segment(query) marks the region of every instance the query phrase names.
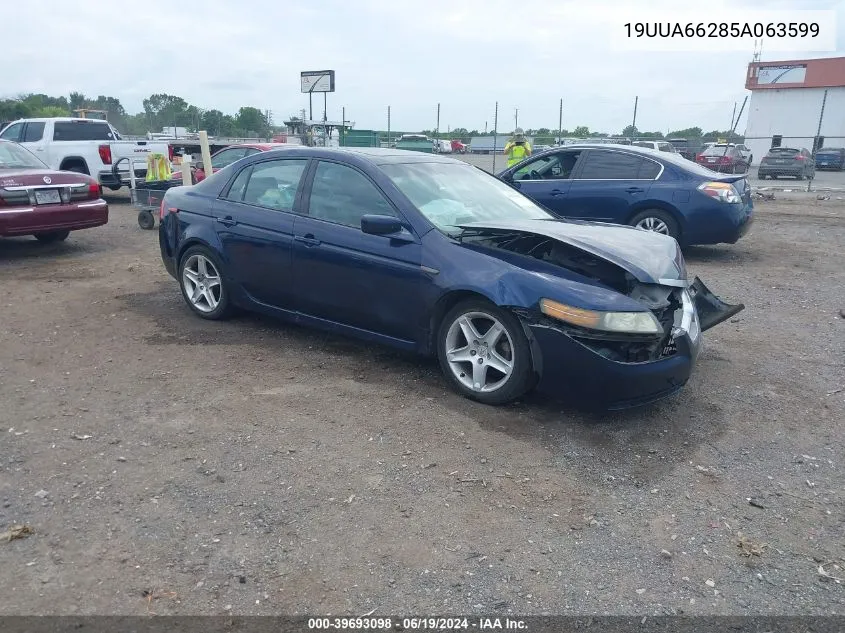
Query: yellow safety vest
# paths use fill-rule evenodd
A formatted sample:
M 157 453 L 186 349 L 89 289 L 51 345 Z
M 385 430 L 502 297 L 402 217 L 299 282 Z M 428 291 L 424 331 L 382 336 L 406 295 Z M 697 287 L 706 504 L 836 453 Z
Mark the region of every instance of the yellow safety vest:
M 147 156 L 147 171 L 145 180 L 148 182 L 152 181 L 169 180 L 172 174 L 169 160 L 163 154 L 157 153 L 152 153 Z
M 522 160 L 528 155 L 529 149 L 527 142 L 520 144 L 510 144 L 510 146 L 507 150 L 508 159 L 507 166 L 510 167 L 516 164 Z

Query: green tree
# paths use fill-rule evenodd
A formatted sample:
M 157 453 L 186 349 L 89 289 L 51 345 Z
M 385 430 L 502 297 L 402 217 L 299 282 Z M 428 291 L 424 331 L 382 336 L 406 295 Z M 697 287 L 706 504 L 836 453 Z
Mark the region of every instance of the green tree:
M 266 136 L 269 127 L 263 112 L 255 107 L 246 106 L 240 108 L 237 117 L 237 126 L 248 136 Z
M 143 101 L 144 111 L 148 116 L 155 131 L 171 126 L 176 126 L 185 125 L 185 115 L 188 108 L 188 104 L 183 98 L 165 93 L 156 93 Z
M 702 137 L 702 129 L 699 127 L 691 127 L 671 132 L 668 136 L 670 138 L 679 138 L 696 139 Z
M 590 136 L 590 129 L 586 126 L 578 126 L 573 130 L 572 135 L 578 138 L 585 138 Z

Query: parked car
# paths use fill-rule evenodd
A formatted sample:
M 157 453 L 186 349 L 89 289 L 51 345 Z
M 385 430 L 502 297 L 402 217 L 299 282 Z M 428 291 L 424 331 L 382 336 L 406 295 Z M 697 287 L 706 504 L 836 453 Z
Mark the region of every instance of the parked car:
M 164 267 L 179 282 L 184 300 L 195 315 L 208 319 L 225 319 L 236 306 L 437 357 L 448 381 L 461 394 L 492 405 L 513 401 L 535 386 L 557 396 L 571 396 L 605 408 L 619 408 L 651 401 L 679 391 L 691 375 L 703 332 L 744 308 L 719 301 L 698 279 L 689 280 L 678 242 L 664 235 L 625 227 L 558 220 L 523 195 L 481 170 L 449 157 L 375 148 L 295 148 L 245 157 L 194 186 L 168 189 L 161 206 L 160 245 Z
M 815 175 L 815 162 L 811 153 L 805 148 L 773 147 L 763 158 L 758 168 L 758 178 L 762 180 L 768 177 L 775 179 L 786 176 L 801 180 L 805 178 L 812 179 Z
M 666 141 L 635 141 L 630 144 L 637 147 L 641 147 L 669 153 L 678 153 L 674 146 L 670 143 Z
M 625 224 L 665 234 L 675 238 L 682 246 L 700 244 L 735 243 L 749 230 L 753 217 L 753 203 L 746 177 L 721 175 L 672 153 L 655 151 L 631 146 L 585 144 L 567 146 L 533 156 L 500 173 L 501 178 L 559 217 Z
M 105 225 L 108 220 L 108 206 L 101 196 L 101 185 L 92 177 L 84 174 L 50 169 L 46 164 L 22 146 L 13 142 L 0 139 L 0 236 L 17 236 L 32 235 L 41 242 L 49 243 L 65 240 L 71 231 Z
M 258 153 L 295 146 L 299 145 L 284 143 L 277 143 L 256 143 L 234 144 L 226 147 L 216 152 L 211 156 L 212 172 L 215 172 L 242 158 Z M 206 175 L 204 166 L 200 160 L 192 169 L 192 177 L 195 183 L 199 182 L 205 179 Z M 181 171 L 177 169 L 171 174 L 171 179 L 181 180 L 182 176 Z
M 839 147 L 823 147 L 816 152 L 815 161 L 817 169 L 832 170 L 842 170 L 845 166 L 845 148 Z
M 740 153 L 745 161 L 750 165 L 753 160 L 753 155 L 751 150 L 744 144 L 710 142 L 703 144 L 702 152 L 711 148 L 720 148 L 724 151 L 724 147 L 736 148 Z
M 683 158 L 691 161 L 695 161 L 696 154 L 700 151 L 701 146 L 699 141 L 694 139 L 678 138 L 669 138 L 667 140 Z
M 747 172 L 750 165 L 746 158 L 738 148 L 732 145 L 721 144 L 715 144 L 696 156 L 696 162 L 700 165 L 704 166 L 714 171 L 732 174 L 743 174 Z
M 51 169 L 89 174 L 96 178 L 100 185 L 115 190 L 129 184 L 129 161 L 124 159 L 136 160 L 135 176 L 141 178 L 146 176 L 146 156 L 152 153 L 160 153 L 172 160 L 172 150 L 165 141 L 134 141 L 122 140 L 119 133 L 106 120 L 62 117 L 22 119 L 12 122 L 0 132 L 0 139 L 18 142 L 37 156 Z

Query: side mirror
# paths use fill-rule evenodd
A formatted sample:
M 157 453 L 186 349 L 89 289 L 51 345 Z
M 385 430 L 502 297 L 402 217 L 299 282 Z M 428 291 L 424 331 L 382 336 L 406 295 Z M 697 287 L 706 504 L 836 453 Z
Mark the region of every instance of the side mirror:
M 369 214 L 361 217 L 361 229 L 363 233 L 377 235 L 389 235 L 400 232 L 403 227 L 402 222 L 397 218 L 393 216 Z

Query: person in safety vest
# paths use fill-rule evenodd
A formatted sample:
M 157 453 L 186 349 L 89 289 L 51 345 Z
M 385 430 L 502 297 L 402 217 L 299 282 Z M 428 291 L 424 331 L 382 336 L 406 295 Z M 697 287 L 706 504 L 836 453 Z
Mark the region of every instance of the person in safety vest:
M 522 128 L 515 128 L 512 139 L 507 142 L 504 149 L 504 153 L 507 157 L 507 166 L 510 167 L 516 164 L 525 158 L 531 155 L 532 151 L 531 145 L 525 138 Z

